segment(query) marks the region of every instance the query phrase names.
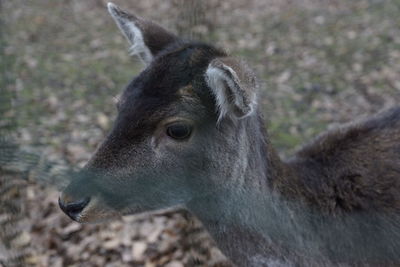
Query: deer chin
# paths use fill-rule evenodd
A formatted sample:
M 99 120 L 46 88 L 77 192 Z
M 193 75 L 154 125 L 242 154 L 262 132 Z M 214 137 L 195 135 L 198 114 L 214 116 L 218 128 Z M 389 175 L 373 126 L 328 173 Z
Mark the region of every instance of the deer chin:
M 97 202 L 99 201 L 94 200 L 89 203 L 87 207 L 77 216 L 73 219 L 80 223 L 92 223 L 94 224 L 98 223 L 102 223 L 118 219 L 120 219 L 122 214 L 106 206 L 99 203 Z

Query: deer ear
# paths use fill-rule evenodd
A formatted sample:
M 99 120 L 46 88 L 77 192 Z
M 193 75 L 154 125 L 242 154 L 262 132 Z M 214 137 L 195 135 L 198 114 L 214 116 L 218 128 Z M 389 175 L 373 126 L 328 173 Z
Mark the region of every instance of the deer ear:
M 232 58 L 225 57 L 227 58 L 219 58 L 212 60 L 207 69 L 206 74 L 206 80 L 215 98 L 219 113 L 219 121 L 226 116 L 239 119 L 250 115 L 256 109 L 256 91 L 258 86 L 255 75 L 245 63 Z
M 176 36 L 157 24 L 147 20 L 142 19 L 121 9 L 113 3 L 108 3 L 108 10 L 118 26 L 131 45 L 131 54 L 137 55 L 146 65 L 150 64 L 156 54 L 172 43 L 176 42 L 178 39 Z

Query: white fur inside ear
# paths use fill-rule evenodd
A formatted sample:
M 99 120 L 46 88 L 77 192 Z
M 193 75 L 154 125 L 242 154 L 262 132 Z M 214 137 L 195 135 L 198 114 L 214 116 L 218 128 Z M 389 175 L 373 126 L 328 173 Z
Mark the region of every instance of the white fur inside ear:
M 243 89 L 239 88 L 239 79 L 235 71 L 231 68 L 225 65 L 223 65 L 224 70 L 218 67 L 209 66 L 206 72 L 206 80 L 209 86 L 214 93 L 219 113 L 218 122 L 227 115 L 233 117 L 240 119 L 250 115 L 253 111 L 255 100 L 255 95 L 251 98 L 251 103 L 248 107 L 244 102 L 243 95 Z M 232 110 L 234 106 L 241 108 L 246 106 L 249 110 L 244 115 L 239 117 L 235 116 L 231 116 L 235 113 Z M 224 71 L 229 71 L 229 76 L 228 74 Z
M 216 99 L 216 103 L 218 108 L 219 114 L 218 121 L 219 121 L 228 113 L 229 109 L 229 104 L 228 100 L 226 96 L 225 82 L 229 82 L 229 77 L 220 69 L 215 67 L 209 66 L 206 72 L 206 80 L 208 84 L 208 86 L 212 89 Z
M 131 44 L 132 44 L 129 50 L 131 56 L 132 55 L 137 55 L 145 64 L 149 64 L 153 59 L 153 56 L 151 52 L 144 42 L 143 35 L 141 31 L 133 22 L 129 22 L 126 26 L 130 29 L 131 38 L 130 39 Z
M 131 46 L 129 50 L 131 55 L 136 55 L 147 65 L 153 60 L 153 56 L 150 50 L 146 45 L 144 41 L 142 30 L 137 26 L 135 22 L 124 15 L 121 15 L 121 10 L 115 5 L 111 3 L 108 3 L 108 8 L 109 12 L 115 21 L 117 25 L 123 34 L 129 42 Z

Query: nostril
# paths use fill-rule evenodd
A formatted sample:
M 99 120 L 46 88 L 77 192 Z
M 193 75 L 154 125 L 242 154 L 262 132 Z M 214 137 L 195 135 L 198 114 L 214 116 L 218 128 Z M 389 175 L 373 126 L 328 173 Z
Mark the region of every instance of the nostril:
M 66 210 L 70 213 L 80 213 L 85 207 L 88 203 L 90 199 L 88 198 L 86 198 L 79 201 L 72 203 L 67 204 L 66 206 Z
M 64 203 L 60 197 L 59 200 L 59 205 L 62 210 L 71 218 L 75 220 L 76 218 L 82 211 L 86 206 L 89 203 L 90 199 L 91 198 L 87 197 L 85 198 L 75 202 L 68 203 Z

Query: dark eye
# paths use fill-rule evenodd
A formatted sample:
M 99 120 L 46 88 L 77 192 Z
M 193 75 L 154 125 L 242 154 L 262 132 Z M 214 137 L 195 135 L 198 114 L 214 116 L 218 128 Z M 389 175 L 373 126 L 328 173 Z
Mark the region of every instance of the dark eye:
M 192 126 L 191 126 L 187 124 L 175 124 L 167 127 L 167 135 L 172 138 L 178 140 L 182 140 L 187 139 L 190 135 L 192 131 Z

